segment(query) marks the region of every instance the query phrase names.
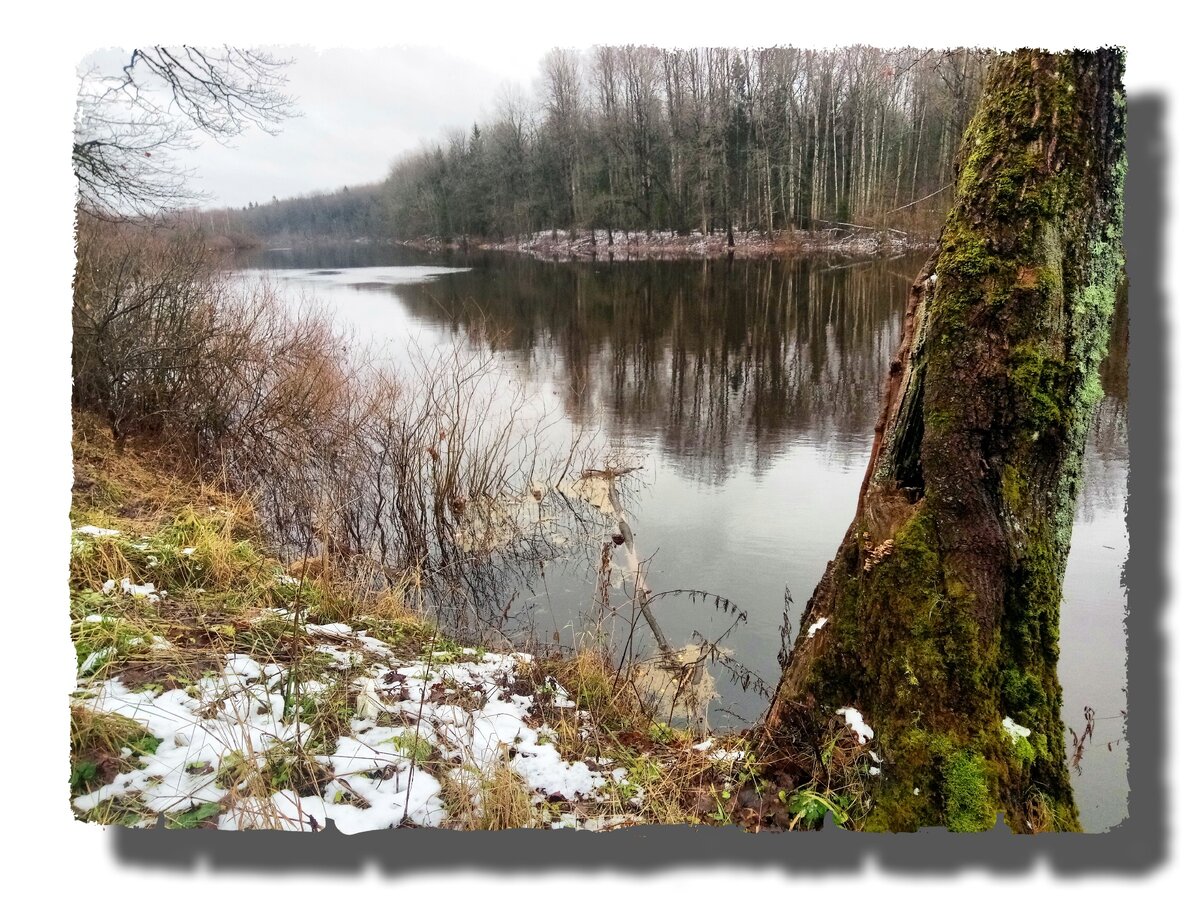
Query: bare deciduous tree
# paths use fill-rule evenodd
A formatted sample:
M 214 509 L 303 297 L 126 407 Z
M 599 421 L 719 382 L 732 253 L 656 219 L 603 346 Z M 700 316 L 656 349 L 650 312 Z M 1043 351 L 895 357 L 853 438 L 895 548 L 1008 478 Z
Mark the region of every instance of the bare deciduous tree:
M 215 49 L 157 46 L 135 49 L 119 75 L 105 75 L 94 68 L 82 73 L 73 147 L 73 165 L 79 184 L 79 204 L 81 211 L 112 219 L 153 214 L 195 201 L 199 196 L 187 186 L 188 173 L 172 155 L 195 146 L 201 135 L 226 143 L 252 126 L 273 133 L 284 119 L 295 115 L 292 100 L 284 91 L 287 62 L 258 51 L 226 47 Z

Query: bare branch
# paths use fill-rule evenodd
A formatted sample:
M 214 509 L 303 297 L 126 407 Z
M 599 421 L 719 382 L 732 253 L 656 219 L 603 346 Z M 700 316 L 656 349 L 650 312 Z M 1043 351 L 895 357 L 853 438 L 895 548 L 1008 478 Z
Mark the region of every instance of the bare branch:
M 119 75 L 105 75 L 93 70 L 81 75 L 72 160 L 79 183 L 79 210 L 108 219 L 145 216 L 195 203 L 203 196 L 188 187 L 189 174 L 172 155 L 195 147 L 200 136 L 208 136 L 225 145 L 251 127 L 276 135 L 285 119 L 297 115 L 291 97 L 284 93 L 287 62 L 258 51 L 227 47 L 204 49 L 188 46 L 173 48 L 159 46 L 135 49 Z

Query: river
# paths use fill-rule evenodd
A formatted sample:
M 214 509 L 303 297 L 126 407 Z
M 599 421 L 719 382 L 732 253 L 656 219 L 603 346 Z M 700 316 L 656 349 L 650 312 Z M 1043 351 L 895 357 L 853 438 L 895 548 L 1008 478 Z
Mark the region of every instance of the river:
M 265 251 L 243 262 L 242 277 L 270 276 L 291 300 L 316 300 L 381 354 L 403 358 L 414 343 L 427 348 L 461 341 L 482 347 L 566 429 L 593 431 L 639 464 L 631 508 L 640 556 L 650 559 L 649 582 L 654 591 L 702 589 L 725 597 L 748 618 L 720 643 L 740 670 L 717 667 L 718 697 L 708 715 L 713 726 L 740 726 L 757 720 L 766 703 L 754 679 L 772 689 L 779 675 L 780 632 L 788 589 L 794 623 L 849 523 L 871 446 L 883 375 L 899 343 L 907 287 L 923 261 L 920 255 L 857 262 L 819 259 L 607 262 L 541 262 L 511 255 L 431 255 L 400 248 L 358 244 Z M 1104 831 L 1126 817 L 1128 792 L 1124 716 L 1126 693 L 1123 567 L 1128 551 L 1125 517 L 1127 474 L 1127 307 L 1121 304 L 1102 378 L 1105 393 L 1089 436 L 1062 611 L 1060 676 L 1064 689 L 1063 722 L 1082 733 L 1085 706 L 1095 710 L 1095 730 L 1073 779 L 1085 831 Z M 568 642 L 586 633 L 594 578 L 561 569 L 527 592 L 526 605 L 539 640 Z M 687 594 L 657 599 L 654 612 L 674 645 L 721 637 L 731 625 L 731 613 Z

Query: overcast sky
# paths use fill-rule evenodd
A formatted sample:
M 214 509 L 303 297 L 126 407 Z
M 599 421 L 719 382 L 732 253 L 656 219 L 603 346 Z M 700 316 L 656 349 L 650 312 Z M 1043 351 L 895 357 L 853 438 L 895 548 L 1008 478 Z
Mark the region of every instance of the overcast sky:
M 309 47 L 271 47 L 276 56 L 290 59 L 288 93 L 294 96 L 300 116 L 285 122 L 279 135 L 272 136 L 257 130 L 247 131 L 227 147 L 207 139 L 197 150 L 177 155 L 177 159 L 194 173 L 194 186 L 208 195 L 206 206 L 235 206 L 381 180 L 395 157 L 428 141 L 440 140 L 447 128 L 465 128 L 486 117 L 500 91 L 515 85 L 531 93 L 542 54 L 532 50 L 460 55 L 445 49 L 425 47 L 315 50 Z M 118 74 L 129 52 L 111 50 L 91 55 L 83 65 Z

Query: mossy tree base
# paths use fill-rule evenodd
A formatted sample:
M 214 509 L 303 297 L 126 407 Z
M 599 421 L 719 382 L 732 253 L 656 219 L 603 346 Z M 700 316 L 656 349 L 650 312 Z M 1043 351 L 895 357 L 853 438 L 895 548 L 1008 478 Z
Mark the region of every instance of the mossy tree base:
M 864 828 L 909 831 L 932 824 L 967 831 L 991 829 L 999 810 L 1013 831 L 1080 829 L 1068 775 L 1057 673 L 1059 609 L 1086 432 L 1099 391 L 1098 368 L 1106 346 L 1120 270 L 1125 117 L 1120 50 L 1055 54 L 1025 50 L 997 60 L 960 152 L 955 202 L 934 253 L 911 288 L 902 348 L 889 374 L 885 405 L 854 522 L 808 605 L 795 648 L 765 722 L 770 738 L 812 746 L 838 707 L 856 706 L 875 729 L 875 748 L 884 760 Z

